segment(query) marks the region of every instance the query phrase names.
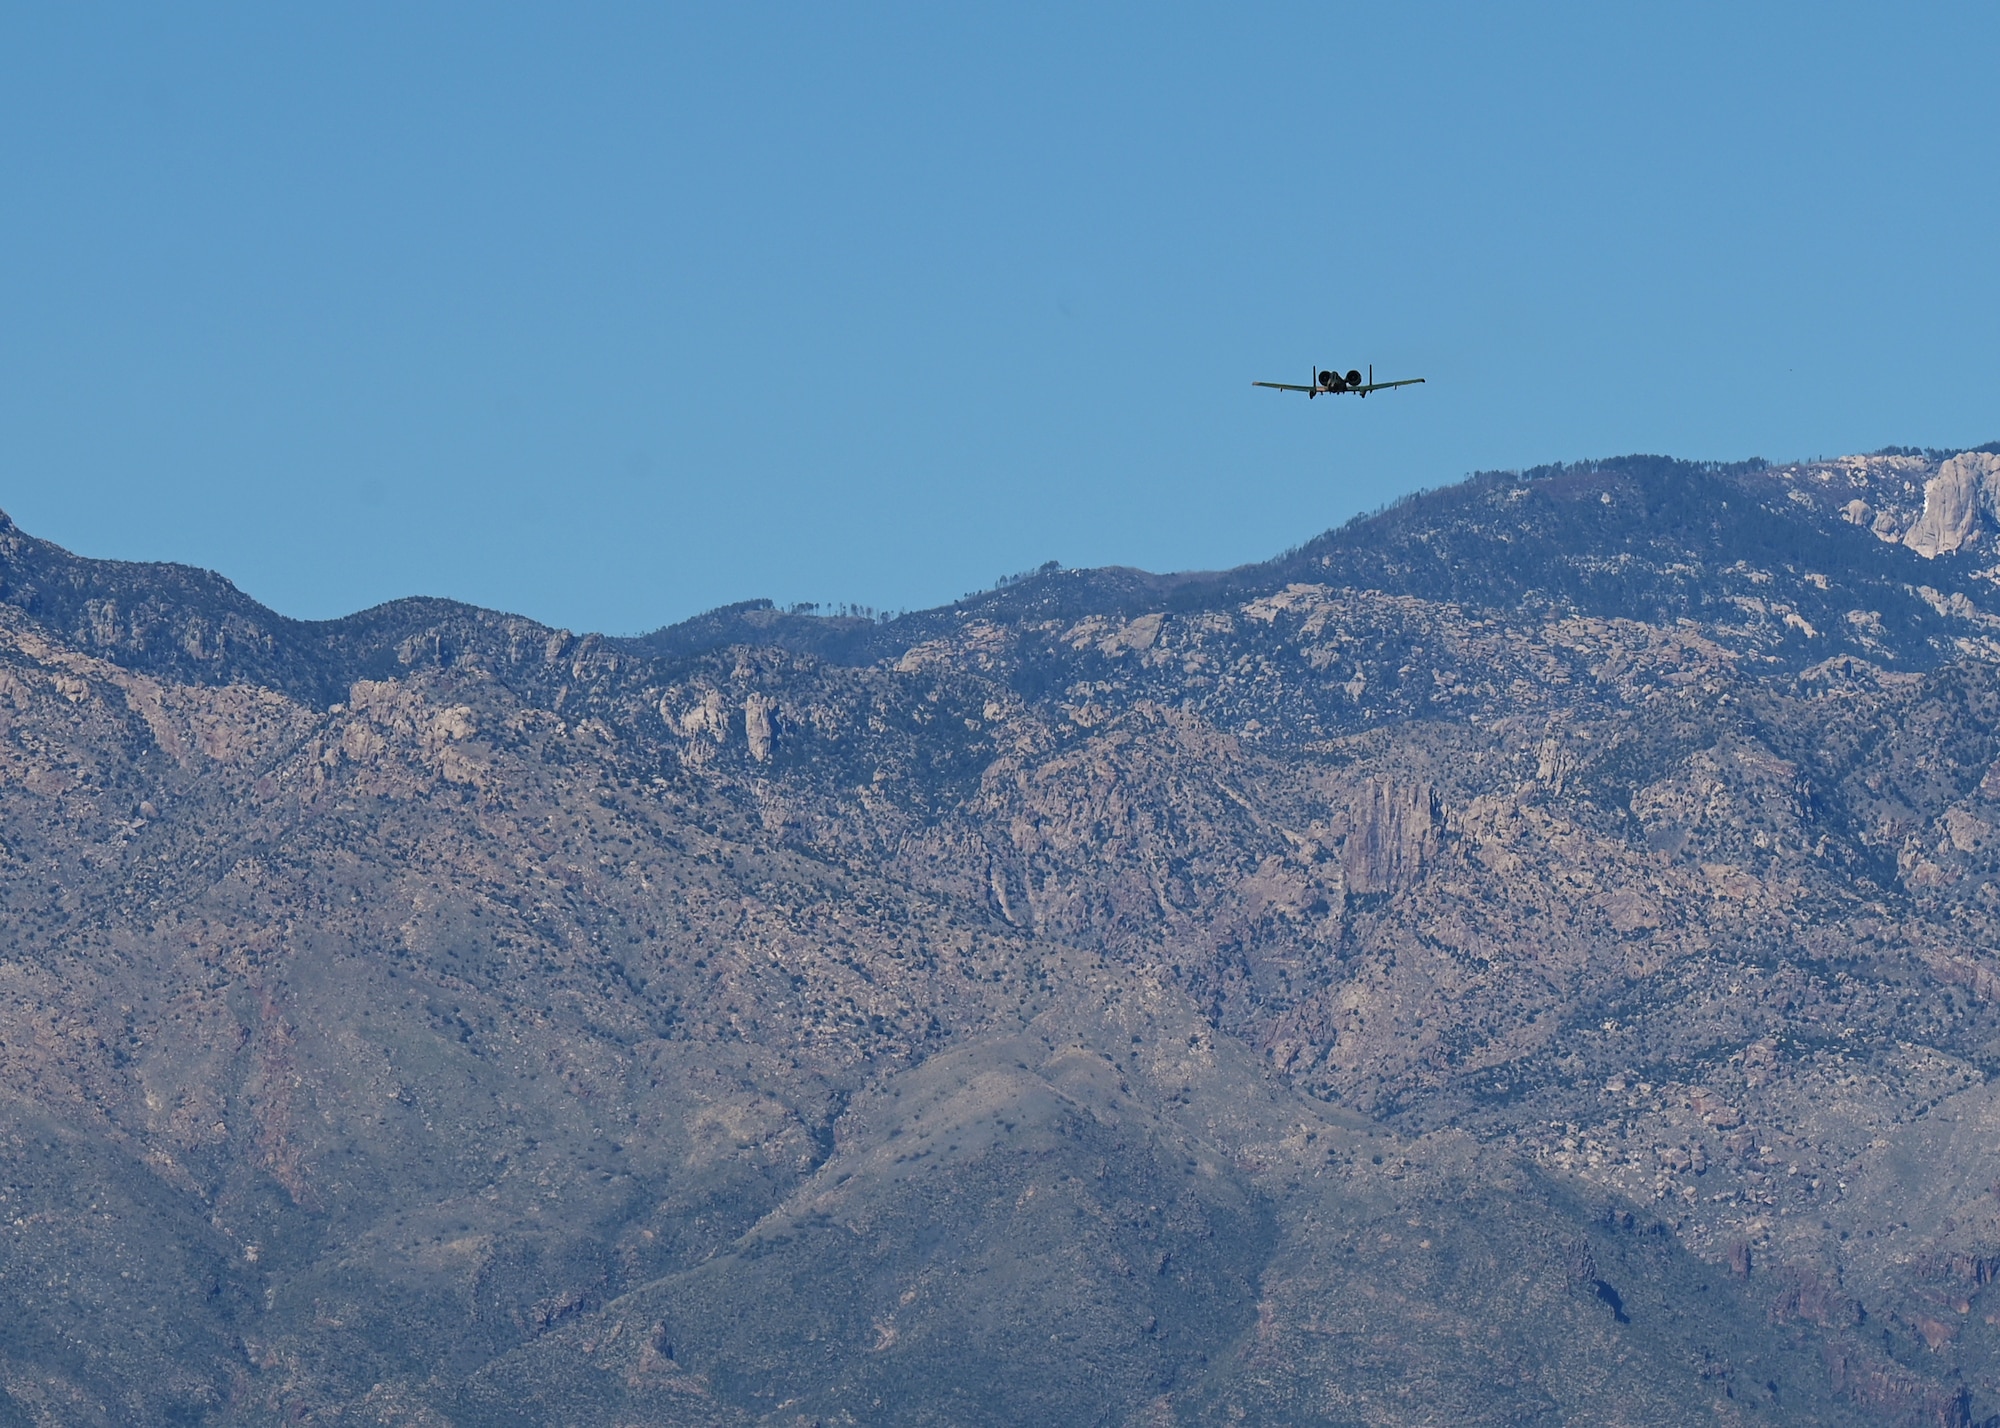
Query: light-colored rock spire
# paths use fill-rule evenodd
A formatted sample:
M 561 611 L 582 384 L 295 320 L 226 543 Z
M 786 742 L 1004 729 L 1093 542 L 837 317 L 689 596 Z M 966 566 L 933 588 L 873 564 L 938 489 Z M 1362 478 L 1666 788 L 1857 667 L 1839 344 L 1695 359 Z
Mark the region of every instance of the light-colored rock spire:
M 1982 509 L 2000 526 L 2000 456 L 1987 452 L 1967 451 L 1948 459 L 1925 485 L 1923 514 L 1903 537 L 1903 545 L 1928 559 L 1960 550 L 1972 542 L 1978 530 L 1978 515 Z

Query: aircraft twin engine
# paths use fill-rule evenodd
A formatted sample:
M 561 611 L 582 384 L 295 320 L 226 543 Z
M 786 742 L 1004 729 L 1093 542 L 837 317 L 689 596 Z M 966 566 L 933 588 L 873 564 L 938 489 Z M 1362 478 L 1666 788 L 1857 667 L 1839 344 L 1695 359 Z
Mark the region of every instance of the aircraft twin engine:
M 1256 381 L 1253 386 L 1306 394 L 1309 398 L 1324 394 L 1355 393 L 1362 397 L 1378 391 L 1420 384 L 1424 378 L 1409 378 L 1377 383 L 1374 378 L 1372 363 L 1365 382 L 1361 370 L 1349 370 L 1344 374 L 1334 369 L 1320 370 L 1315 362 L 1310 369 L 1311 380 L 1305 385 L 1278 382 Z

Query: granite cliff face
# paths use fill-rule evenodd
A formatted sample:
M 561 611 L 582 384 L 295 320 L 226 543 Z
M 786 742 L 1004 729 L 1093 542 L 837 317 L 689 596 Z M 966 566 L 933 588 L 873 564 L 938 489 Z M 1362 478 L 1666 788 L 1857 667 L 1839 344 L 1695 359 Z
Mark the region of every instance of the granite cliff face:
M 1680 1423 L 1690 1421 L 1972 1425 L 2000 1413 L 2000 456 L 1972 451 L 1717 467 L 1644 457 L 1474 478 L 1333 531 L 1268 564 L 1209 575 L 1054 570 L 887 625 L 737 606 L 637 640 L 578 635 L 442 601 L 407 601 L 325 624 L 285 620 L 203 572 L 81 560 L 0 523 L 0 1283 L 0 1423 Z

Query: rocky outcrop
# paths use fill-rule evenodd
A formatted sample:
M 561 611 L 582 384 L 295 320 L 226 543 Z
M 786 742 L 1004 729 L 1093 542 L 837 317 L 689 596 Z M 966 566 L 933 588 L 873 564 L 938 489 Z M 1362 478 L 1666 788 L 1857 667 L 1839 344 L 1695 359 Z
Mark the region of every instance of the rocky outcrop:
M 1412 885 L 1437 854 L 1444 823 L 1444 810 L 1436 788 L 1427 782 L 1400 783 L 1392 777 L 1365 779 L 1355 791 L 1340 842 L 1340 858 L 1348 892 L 1364 895 L 1387 893 Z
M 776 705 L 762 694 L 753 692 L 746 697 L 744 704 L 744 723 L 748 750 L 752 759 L 759 763 L 769 762 L 775 733 L 772 716 Z
M 1925 484 L 1923 511 L 1916 523 L 1902 537 L 1903 545 L 1929 560 L 1971 546 L 1980 528 L 1980 515 L 1986 515 L 1989 530 L 2000 530 L 2000 454 L 1967 451 L 1942 462 L 1937 473 Z
M 1901 538 L 1906 548 L 1927 559 L 1955 552 L 1971 543 L 1977 529 L 1982 493 L 1976 473 L 1958 457 L 1953 459 L 1925 484 L 1922 515 Z

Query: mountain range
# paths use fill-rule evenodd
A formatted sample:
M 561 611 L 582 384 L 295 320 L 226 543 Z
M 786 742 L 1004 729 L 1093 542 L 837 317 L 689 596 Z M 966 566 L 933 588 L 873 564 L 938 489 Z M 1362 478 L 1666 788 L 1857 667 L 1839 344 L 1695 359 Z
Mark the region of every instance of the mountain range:
M 741 604 L 635 639 L 576 633 L 444 600 L 406 599 L 333 622 L 287 620 L 207 571 L 80 558 L 0 521 L 0 1283 L 0 1424 L 867 1425 L 2000 1424 L 2000 738 L 2000 446 L 1770 465 L 1631 457 L 1493 474 L 1412 496 L 1254 567 L 1179 574 L 1045 568 L 944 608 L 882 620 Z

